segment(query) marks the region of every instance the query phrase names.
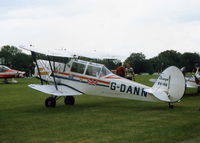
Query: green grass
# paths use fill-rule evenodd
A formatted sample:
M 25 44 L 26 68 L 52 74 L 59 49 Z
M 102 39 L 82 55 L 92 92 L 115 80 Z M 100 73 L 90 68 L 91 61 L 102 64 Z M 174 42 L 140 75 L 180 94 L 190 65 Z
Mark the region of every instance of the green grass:
M 195 90 L 188 90 L 180 103 L 176 103 L 174 109 L 168 109 L 167 105 L 163 103 L 155 103 L 113 98 L 98 97 L 89 95 L 76 97 L 76 104 L 73 106 L 65 106 L 62 99 L 58 100 L 56 108 L 45 108 L 43 102 L 48 95 L 35 91 L 27 87 L 28 84 L 40 82 L 34 79 L 19 79 L 19 84 L 0 84 L 0 143 L 158 143 L 196 143 L 200 142 L 200 111 L 197 110 L 200 106 L 200 96 L 196 95 Z M 135 80 L 149 85 L 153 85 L 147 80 L 153 76 L 137 76 Z

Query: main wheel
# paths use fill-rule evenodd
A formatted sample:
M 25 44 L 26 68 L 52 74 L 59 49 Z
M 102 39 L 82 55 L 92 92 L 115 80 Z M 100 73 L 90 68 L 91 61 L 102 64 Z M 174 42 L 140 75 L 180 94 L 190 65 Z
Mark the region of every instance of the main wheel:
M 56 105 L 56 101 L 54 97 L 48 97 L 45 101 L 45 106 L 48 107 L 55 107 Z
M 197 91 L 199 94 L 200 92 L 200 86 L 198 86 Z
M 74 105 L 75 101 L 75 98 L 72 96 L 66 96 L 64 101 L 66 105 Z
M 9 83 L 7 79 L 5 78 L 4 82 L 3 80 L 4 84 L 8 84 Z
M 169 109 L 173 109 L 175 107 L 169 103 L 171 102 L 168 103 Z
M 173 109 L 175 107 L 173 105 L 169 105 L 169 109 Z

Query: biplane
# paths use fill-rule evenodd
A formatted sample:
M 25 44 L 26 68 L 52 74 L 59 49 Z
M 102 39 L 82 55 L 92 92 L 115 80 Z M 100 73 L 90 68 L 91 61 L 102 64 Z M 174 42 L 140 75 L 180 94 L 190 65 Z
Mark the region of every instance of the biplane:
M 156 81 L 154 85 L 151 87 L 126 79 L 118 76 L 114 74 L 108 69 L 104 65 L 92 62 L 81 60 L 71 57 L 71 61 L 63 63 L 50 60 L 52 56 L 56 56 L 66 58 L 70 58 L 65 56 L 46 53 L 40 51 L 22 47 L 25 49 L 31 51 L 32 56 L 35 64 L 35 76 L 41 80 L 41 84 L 33 84 L 27 85 L 33 89 L 50 95 L 45 101 L 45 107 L 56 107 L 56 102 L 60 97 L 64 97 L 64 103 L 67 105 L 74 105 L 75 101 L 75 96 L 80 96 L 85 94 L 97 96 L 124 98 L 134 100 L 160 102 L 169 103 L 169 108 L 173 108 L 172 103 L 179 101 L 182 97 L 184 93 L 185 89 L 185 80 L 181 70 L 174 66 L 169 67 L 165 70 L 162 73 Z M 44 54 L 48 59 L 39 59 L 37 54 Z
M 8 79 L 12 79 L 12 81 L 10 82 L 17 83 L 17 81 L 13 79 L 15 78 L 19 78 L 24 77 L 22 76 L 26 73 L 25 72 L 17 70 L 15 70 L 3 65 L 0 65 L 0 78 L 4 79 L 4 83 L 9 83 L 8 80 Z

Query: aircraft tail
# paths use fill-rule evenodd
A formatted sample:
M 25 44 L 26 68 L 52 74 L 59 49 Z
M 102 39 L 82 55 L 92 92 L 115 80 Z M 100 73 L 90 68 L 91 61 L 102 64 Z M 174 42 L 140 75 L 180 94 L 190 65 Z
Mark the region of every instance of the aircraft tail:
M 174 66 L 170 66 L 162 72 L 156 81 L 152 88 L 146 90 L 147 92 L 152 94 L 157 98 L 162 101 L 167 102 L 175 102 L 179 101 L 182 97 L 185 91 L 185 79 L 183 75 L 183 74 L 180 69 Z

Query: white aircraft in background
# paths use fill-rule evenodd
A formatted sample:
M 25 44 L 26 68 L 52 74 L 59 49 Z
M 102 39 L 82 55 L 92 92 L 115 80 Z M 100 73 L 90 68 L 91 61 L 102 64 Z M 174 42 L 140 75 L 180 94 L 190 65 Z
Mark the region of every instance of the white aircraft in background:
M 194 67 L 196 68 L 196 70 L 195 74 L 191 77 L 185 77 L 186 83 L 186 87 L 189 88 L 197 88 L 198 93 L 200 93 L 200 67 L 198 66 Z
M 200 93 L 200 67 L 198 66 L 194 67 L 196 68 L 196 70 L 195 74 L 191 77 L 185 77 L 186 84 L 185 85 L 186 88 L 196 88 L 197 89 L 197 93 Z M 154 82 L 156 82 L 156 79 L 149 79 L 149 81 Z M 185 67 L 184 67 L 180 69 L 182 70 L 181 71 L 185 73 Z
M 130 99 L 135 100 L 147 101 L 160 102 L 164 102 L 169 104 L 169 108 L 173 108 L 172 103 L 179 101 L 182 97 L 184 93 L 185 89 L 185 80 L 183 75 L 181 71 L 176 66 L 172 66 L 163 71 L 153 86 L 151 87 L 120 77 L 114 74 L 103 65 L 101 64 L 90 62 L 72 58 L 68 63 L 61 63 L 50 60 L 51 56 L 56 56 L 55 54 L 51 54 L 41 53 L 40 51 L 26 48 L 23 49 L 30 50 L 34 61 L 36 65 L 35 72 L 35 76 L 41 80 L 41 84 L 30 84 L 29 87 L 38 91 L 51 95 L 45 101 L 45 107 L 56 107 L 56 100 L 61 97 L 65 97 L 65 104 L 72 105 L 76 102 L 74 96 L 83 95 L 85 94 L 97 96 L 113 97 Z M 48 60 L 38 59 L 37 55 L 40 54 L 38 53 L 47 55 Z M 68 58 L 69 57 L 58 55 L 64 58 Z

